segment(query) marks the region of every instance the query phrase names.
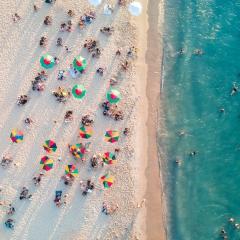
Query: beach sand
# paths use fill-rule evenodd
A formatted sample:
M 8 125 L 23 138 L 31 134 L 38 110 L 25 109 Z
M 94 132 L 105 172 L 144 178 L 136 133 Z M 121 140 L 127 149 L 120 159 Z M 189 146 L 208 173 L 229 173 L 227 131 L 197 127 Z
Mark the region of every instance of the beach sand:
M 0 168 L 0 200 L 3 204 L 0 208 L 0 240 L 27 240 L 66 239 L 70 240 L 155 239 L 164 239 L 158 237 L 159 230 L 164 236 L 164 231 L 160 216 L 154 216 L 161 221 L 149 226 L 147 218 L 152 218 L 156 208 L 161 215 L 159 202 L 154 200 L 160 200 L 161 196 L 151 192 L 160 193 L 160 185 L 156 183 L 159 188 L 155 191 L 150 183 L 149 163 L 153 158 L 157 162 L 155 145 L 153 144 L 154 155 L 150 155 L 152 144 L 155 138 L 154 127 L 149 120 L 146 128 L 147 117 L 157 117 L 147 114 L 155 111 L 148 102 L 157 104 L 156 99 L 150 99 L 148 86 L 148 101 L 146 93 L 148 74 L 150 69 L 145 60 L 148 45 L 146 40 L 147 36 L 147 23 L 147 1 L 144 5 L 144 14 L 136 20 L 128 14 L 126 7 L 119 8 L 114 1 L 108 1 L 114 8 L 114 13 L 110 16 L 103 15 L 103 4 L 96 8 L 97 19 L 83 30 L 78 29 L 77 22 L 79 18 L 90 6 L 87 1 L 78 2 L 73 0 L 64 1 L 59 0 L 52 6 L 39 1 L 33 2 L 40 7 L 37 12 L 33 12 L 33 4 L 32 0 L 10 1 L 0 3 L 1 28 L 0 37 L 0 55 L 1 59 L 0 78 L 0 107 L 2 111 L 0 121 L 1 142 L 0 147 L 0 155 L 9 154 L 13 156 L 13 164 L 6 169 Z M 122 93 L 122 100 L 118 106 L 125 112 L 123 121 L 115 121 L 102 115 L 101 102 L 105 100 L 105 95 L 109 85 L 109 79 L 118 73 L 120 62 L 125 59 L 127 49 L 133 45 L 138 46 L 139 50 L 138 60 L 133 62 L 129 71 L 120 75 L 120 80 L 116 87 Z M 39 59 L 44 52 L 59 57 L 60 63 L 52 69 L 47 70 L 48 78 L 45 91 L 41 93 L 32 91 L 31 82 L 41 69 Z M 32 178 L 40 171 L 39 162 L 42 156 L 46 155 L 42 145 L 46 139 L 53 139 L 57 144 L 58 150 L 50 156 L 54 159 L 54 168 L 45 174 L 39 187 L 33 186 Z M 83 84 L 87 90 L 86 97 L 81 101 L 71 98 L 64 104 L 57 102 L 51 92 L 59 86 L 70 88 L 77 84 Z M 68 75 L 65 81 L 57 81 L 58 70 L 67 69 L 75 56 L 80 54 L 88 60 L 88 66 L 85 73 L 79 78 L 73 79 Z M 82 196 L 79 181 L 90 179 L 99 187 L 99 177 L 109 171 L 115 178 L 115 182 L 112 188 L 108 190 L 95 190 L 86 196 Z M 99 152 L 112 151 L 117 147 L 121 148 L 116 165 L 93 170 L 90 166 L 89 160 L 92 155 Z M 76 162 L 68 152 L 67 144 L 73 144 L 79 142 L 91 142 L 90 152 L 86 157 L 86 162 Z M 81 118 L 86 113 L 94 115 L 94 135 L 89 140 L 79 139 L 78 134 Z M 71 187 L 64 185 L 60 178 L 64 173 L 64 166 L 71 163 L 75 163 L 79 170 L 79 174 Z M 100 59 L 93 59 L 83 47 L 84 41 L 90 38 L 98 39 L 103 50 Z M 7 218 L 6 213 L 7 205 L 12 203 L 16 209 L 16 214 L 12 217 L 16 222 L 14 231 L 5 228 L 4 222 Z M 72 8 L 77 15 L 72 18 L 74 29 L 71 33 L 59 32 L 60 23 L 69 20 L 66 11 Z M 112 216 L 107 216 L 100 212 L 104 201 L 117 203 L 119 207 L 118 211 Z M 58 209 L 53 202 L 56 189 L 68 194 L 67 205 Z M 104 141 L 105 130 L 120 130 L 121 135 L 118 143 L 112 144 Z M 24 133 L 24 142 L 17 144 L 11 143 L 9 135 L 13 128 L 21 129 Z M 31 200 L 19 201 L 20 190 L 23 186 L 28 187 L 33 196 Z M 99 30 L 102 26 L 114 25 L 115 31 L 113 36 L 107 37 L 102 35 Z M 17 97 L 22 94 L 29 94 L 30 100 L 25 106 L 16 106 Z M 62 121 L 66 110 L 71 110 L 75 113 L 73 122 L 67 124 Z M 64 48 L 56 47 L 56 39 L 62 36 L 64 44 L 71 48 L 71 53 L 66 53 Z M 48 39 L 48 44 L 46 48 L 39 47 L 39 39 L 45 35 Z M 53 16 L 53 24 L 49 26 L 42 25 L 46 15 Z M 105 67 L 106 71 L 103 77 L 96 76 L 95 72 L 98 67 Z M 30 127 L 25 126 L 23 119 L 30 116 L 34 122 Z M 21 16 L 21 20 L 16 23 L 12 22 L 12 15 L 16 12 Z M 122 133 L 125 127 L 129 127 L 131 131 L 130 136 L 125 137 Z M 119 47 L 123 54 L 116 58 L 115 53 Z M 63 159 L 59 162 L 56 160 L 59 156 Z M 145 204 L 143 198 L 148 199 Z M 157 81 L 154 86 L 159 86 Z M 161 229 L 157 229 L 161 224 Z

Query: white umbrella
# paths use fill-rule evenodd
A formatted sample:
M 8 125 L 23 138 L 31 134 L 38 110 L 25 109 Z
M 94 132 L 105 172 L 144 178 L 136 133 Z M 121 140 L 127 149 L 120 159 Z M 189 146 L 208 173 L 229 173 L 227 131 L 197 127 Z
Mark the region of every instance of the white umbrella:
M 142 11 L 142 7 L 141 3 L 140 3 L 136 1 L 135 1 L 131 3 L 130 3 L 128 7 L 128 11 L 134 16 L 138 16 L 140 15 Z
M 101 4 L 102 0 L 89 0 L 89 3 L 94 6 L 96 7 L 97 6 L 100 4 Z

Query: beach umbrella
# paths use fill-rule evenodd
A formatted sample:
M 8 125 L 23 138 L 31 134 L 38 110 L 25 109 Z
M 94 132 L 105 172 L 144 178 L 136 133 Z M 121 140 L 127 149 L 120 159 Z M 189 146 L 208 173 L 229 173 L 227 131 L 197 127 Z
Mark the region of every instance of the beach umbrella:
M 80 129 L 80 133 L 79 133 L 81 137 L 87 139 L 91 137 L 93 133 L 93 131 L 92 127 L 86 126 L 82 126 Z
M 140 2 L 135 1 L 131 3 L 130 3 L 128 7 L 128 11 L 132 14 L 131 15 L 135 16 L 139 16 L 141 14 L 142 10 L 142 6 Z
M 107 99 L 109 102 L 114 104 L 120 101 L 121 97 L 121 95 L 119 91 L 115 89 L 110 89 L 107 93 L 106 98 L 107 96 Z
M 97 6 L 100 4 L 101 4 L 102 0 L 88 0 L 90 4 L 96 7 Z
M 76 56 L 78 57 L 75 57 L 73 61 L 73 65 L 75 69 L 81 72 L 86 69 L 87 63 L 86 59 L 80 56 Z
M 69 150 L 71 154 L 75 157 L 80 159 L 83 158 L 84 155 L 87 151 L 86 147 L 81 143 L 77 143 L 79 144 L 71 145 L 69 146 Z
M 23 132 L 17 129 L 13 129 L 11 132 L 10 137 L 12 141 L 12 142 L 17 143 L 22 142 L 23 140 Z
M 103 185 L 105 189 L 109 189 L 112 185 L 114 181 L 114 177 L 112 176 L 108 173 L 104 175 L 100 178 L 100 181 Z
M 46 54 L 42 56 L 40 60 L 40 62 L 41 66 L 47 69 L 52 68 L 54 66 L 55 62 L 54 58 L 50 55 L 48 54 Z
M 57 150 L 57 146 L 55 142 L 52 140 L 46 140 L 44 144 L 43 145 L 44 148 L 46 152 L 51 153 L 51 152 L 55 152 Z
M 116 161 L 116 157 L 114 153 L 110 152 L 105 152 L 102 157 L 103 162 L 110 165 L 115 163 Z
M 108 143 L 109 142 L 113 143 L 118 141 L 119 137 L 119 135 L 120 135 L 118 131 L 114 130 L 109 130 L 107 131 L 106 131 L 105 135 L 105 139 Z
M 48 171 L 52 169 L 53 167 L 53 160 L 48 157 L 49 156 L 45 156 L 41 158 L 40 164 L 41 168 L 45 170 L 46 171 Z
M 65 174 L 69 176 L 75 177 L 78 176 L 78 170 L 75 165 L 66 165 L 65 168 Z
M 84 86 L 82 85 L 75 85 L 72 89 L 72 93 L 74 97 L 78 99 L 82 99 L 85 95 L 86 94 L 86 90 Z

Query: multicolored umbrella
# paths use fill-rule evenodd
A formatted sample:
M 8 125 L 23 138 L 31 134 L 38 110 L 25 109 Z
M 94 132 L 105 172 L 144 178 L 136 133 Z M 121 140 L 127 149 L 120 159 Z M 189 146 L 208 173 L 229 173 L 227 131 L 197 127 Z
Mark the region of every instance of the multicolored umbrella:
M 65 174 L 69 176 L 75 177 L 78 176 L 78 172 L 79 174 L 78 170 L 75 165 L 66 165 L 65 168 Z
M 48 171 L 52 169 L 53 167 L 53 160 L 48 157 L 49 156 L 45 156 L 41 158 L 40 164 L 41 168 L 45 170 L 46 171 Z
M 105 152 L 102 157 L 103 162 L 110 165 L 116 163 L 116 157 L 114 153 L 110 152 Z
M 75 69 L 81 72 L 86 69 L 87 63 L 86 59 L 80 56 L 79 56 L 75 57 L 75 58 L 73 62 L 73 65 Z
M 10 137 L 12 141 L 12 142 L 17 143 L 22 142 L 23 140 L 23 132 L 17 129 L 13 129 L 10 135 Z
M 87 148 L 81 143 L 77 143 L 79 144 L 71 145 L 70 144 L 69 149 L 73 156 L 77 158 L 81 159 L 83 158 L 85 153 L 87 152 Z
M 93 133 L 93 131 L 92 127 L 86 126 L 82 126 L 80 129 L 80 133 L 79 133 L 81 137 L 87 139 L 91 137 Z
M 114 177 L 112 176 L 108 173 L 104 175 L 100 178 L 100 181 L 103 185 L 105 189 L 109 189 L 112 185 L 114 182 Z
M 55 65 L 55 61 L 53 57 L 51 56 L 52 55 L 46 54 L 41 57 L 40 62 L 41 66 L 47 69 L 51 68 Z
M 75 85 L 72 89 L 72 93 L 74 97 L 78 99 L 82 99 L 85 95 L 86 94 L 86 90 L 84 86 L 82 85 Z
M 107 93 L 106 95 L 107 99 L 109 102 L 114 104 L 120 101 L 121 99 L 121 95 L 119 91 L 115 89 L 113 89 L 111 88 Z
M 118 141 L 120 135 L 118 131 L 114 130 L 108 130 L 107 132 L 106 130 L 105 137 L 105 141 L 113 143 Z
M 43 145 L 44 148 L 46 152 L 51 153 L 51 152 L 55 152 L 57 150 L 57 146 L 55 142 L 52 140 L 46 140 L 44 144 Z

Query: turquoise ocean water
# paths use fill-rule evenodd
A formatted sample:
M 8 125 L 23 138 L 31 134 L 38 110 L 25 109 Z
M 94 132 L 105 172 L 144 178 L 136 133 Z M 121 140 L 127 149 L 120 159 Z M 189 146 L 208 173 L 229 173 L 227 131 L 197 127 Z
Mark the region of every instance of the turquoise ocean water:
M 240 230 L 235 229 L 228 221 L 229 216 L 235 218 L 236 222 L 240 224 L 240 0 L 166 0 L 165 6 L 164 63 L 164 82 L 162 94 L 164 103 L 166 134 L 161 136 L 160 140 L 168 159 L 168 168 L 166 172 L 166 180 L 168 185 L 169 219 L 169 235 L 171 240 L 209 240 L 220 239 L 219 232 L 223 226 L 227 232 L 229 239 L 240 239 Z M 239 88 L 239 93 L 233 96 L 229 96 L 234 82 Z M 204 54 L 200 56 L 193 55 L 194 49 L 202 49 Z M 181 137 L 177 136 L 179 130 L 185 130 L 185 135 Z M 181 55 L 176 53 L 183 47 L 185 53 Z M 175 162 L 176 158 L 182 160 L 179 167 Z M 188 156 L 193 151 L 198 153 L 194 156 Z M 222 108 L 226 109 L 223 114 L 218 111 Z

